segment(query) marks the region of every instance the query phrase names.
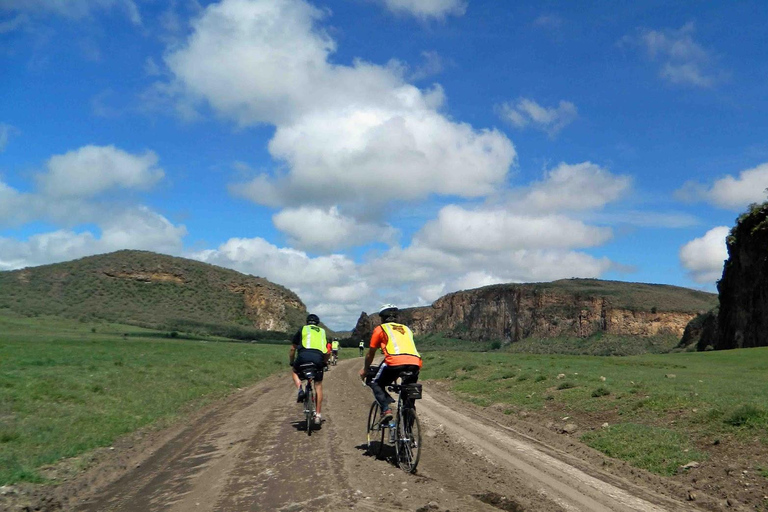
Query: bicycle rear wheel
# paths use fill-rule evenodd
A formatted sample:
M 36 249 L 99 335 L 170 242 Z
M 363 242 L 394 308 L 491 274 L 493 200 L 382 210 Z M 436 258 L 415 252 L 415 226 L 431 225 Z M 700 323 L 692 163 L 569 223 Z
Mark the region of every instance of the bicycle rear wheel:
M 377 401 L 374 401 L 371 406 L 368 418 L 367 431 L 367 453 L 376 457 L 378 457 L 381 453 L 384 442 L 384 430 L 379 423 L 379 405 Z
M 415 409 L 408 408 L 402 410 L 398 416 L 397 429 L 396 452 L 397 461 L 400 468 L 409 473 L 415 473 L 420 458 L 421 438 L 420 424 Z
M 306 387 L 305 400 L 304 405 L 305 409 L 306 429 L 308 436 L 311 436 L 311 433 L 314 419 L 315 411 L 315 392 L 313 384 L 312 386 L 312 381 L 308 381 Z

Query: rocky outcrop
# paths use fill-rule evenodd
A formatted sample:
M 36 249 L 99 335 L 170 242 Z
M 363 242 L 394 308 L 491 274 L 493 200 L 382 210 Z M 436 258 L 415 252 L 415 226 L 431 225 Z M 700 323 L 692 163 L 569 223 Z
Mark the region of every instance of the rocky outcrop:
M 713 345 L 715 349 L 724 349 L 768 346 L 768 202 L 751 205 L 748 211 L 740 217 L 727 238 L 728 258 L 725 264 L 722 279 L 718 282 L 719 299 L 720 305 Z
M 253 327 L 261 330 L 280 331 L 289 331 L 297 326 L 291 324 L 290 311 L 300 311 L 303 317 L 306 313 L 306 308 L 299 298 L 294 293 L 286 293 L 282 290 L 256 282 L 249 283 L 233 284 L 229 286 L 229 290 L 242 296 L 245 316 L 251 320 Z
M 699 312 L 711 308 L 716 302 L 714 295 L 681 288 L 633 283 L 622 283 L 593 280 L 568 280 L 564 282 L 512 285 L 496 285 L 449 294 L 437 300 L 431 306 L 401 310 L 401 319 L 418 335 L 440 333 L 450 337 L 479 341 L 490 340 L 518 341 L 527 338 L 588 337 L 600 332 L 618 335 L 647 336 L 670 334 L 678 337 L 682 336 L 686 326 Z M 353 339 L 367 338 L 378 323 L 378 315 L 369 316 L 363 312 L 353 332 Z M 658 307 L 651 304 L 659 304 L 667 307 Z M 673 300 L 678 293 L 680 300 Z

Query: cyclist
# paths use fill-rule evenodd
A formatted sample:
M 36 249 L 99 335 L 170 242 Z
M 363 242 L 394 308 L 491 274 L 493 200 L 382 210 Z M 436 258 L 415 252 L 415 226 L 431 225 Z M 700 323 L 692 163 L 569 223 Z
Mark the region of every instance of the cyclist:
M 364 353 L 365 344 L 363 340 L 362 339 L 359 343 L 359 349 L 361 358 L 362 357 Z
M 322 420 L 321 413 L 323 394 L 323 369 L 327 364 L 330 353 L 327 347 L 325 330 L 319 326 L 320 321 L 318 316 L 314 314 L 309 314 L 306 319 L 306 324 L 294 335 L 289 355 L 289 360 L 293 369 L 292 378 L 298 390 L 297 402 L 302 402 L 304 398 L 304 392 L 301 387 L 301 381 L 298 373 L 300 365 L 307 363 L 314 363 L 317 370 L 315 381 L 315 387 L 317 394 L 317 401 L 315 423 L 320 424 Z
M 390 404 L 396 401 L 386 392 L 386 387 L 396 380 L 404 370 L 413 373 L 403 380 L 402 384 L 416 383 L 422 364 L 421 358 L 415 346 L 412 331 L 406 326 L 397 322 L 399 310 L 394 304 L 385 304 L 380 308 L 379 315 L 381 319 L 381 325 L 376 327 L 372 333 L 369 350 L 366 355 L 364 365 L 359 374 L 364 379 L 378 349 L 382 349 L 385 357 L 376 374 L 370 382 L 370 386 L 382 412 L 381 423 L 387 423 L 392 420 L 393 414 Z
M 339 347 L 340 349 L 338 338 L 333 338 L 332 342 L 331 343 L 331 351 L 334 364 L 336 364 L 338 357 L 339 351 Z

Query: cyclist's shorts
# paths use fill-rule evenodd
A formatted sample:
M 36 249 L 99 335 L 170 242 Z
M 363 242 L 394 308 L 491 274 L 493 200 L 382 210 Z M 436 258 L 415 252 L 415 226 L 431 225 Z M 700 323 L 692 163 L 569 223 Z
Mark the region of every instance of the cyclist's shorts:
M 339 351 L 337 350 L 332 350 L 332 354 L 335 355 L 337 355 Z
M 301 364 L 308 363 L 314 363 L 317 370 L 315 380 L 317 382 L 323 382 L 323 371 L 325 363 L 323 354 L 319 350 L 305 349 L 299 352 L 294 362 L 293 371 L 302 379 L 302 375 L 299 373 L 298 369 Z

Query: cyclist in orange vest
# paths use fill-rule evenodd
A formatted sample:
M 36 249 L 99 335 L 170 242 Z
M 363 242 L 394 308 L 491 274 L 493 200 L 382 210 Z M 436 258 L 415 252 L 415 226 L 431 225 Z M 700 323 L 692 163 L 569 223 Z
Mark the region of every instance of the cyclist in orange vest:
M 397 322 L 399 309 L 393 304 L 385 304 L 380 308 L 379 315 L 381 319 L 381 324 L 375 328 L 372 334 L 368 353 L 366 355 L 364 365 L 360 372 L 361 380 L 365 378 L 378 349 L 382 350 L 385 357 L 376 374 L 372 379 L 370 383 L 375 398 L 381 407 L 382 415 L 381 422 L 386 423 L 392 421 L 393 415 L 390 404 L 396 401 L 386 392 L 386 387 L 396 380 L 403 371 L 413 372 L 411 376 L 404 378 L 402 384 L 416 383 L 422 364 L 421 358 L 415 346 L 412 331 L 406 326 Z

